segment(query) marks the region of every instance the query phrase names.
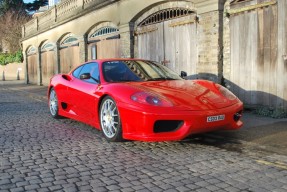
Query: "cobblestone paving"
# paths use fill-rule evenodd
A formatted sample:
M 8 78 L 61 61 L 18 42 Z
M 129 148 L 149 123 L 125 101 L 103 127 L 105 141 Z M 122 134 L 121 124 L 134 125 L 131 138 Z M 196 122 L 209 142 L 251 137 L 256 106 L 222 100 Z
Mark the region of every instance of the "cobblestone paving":
M 104 140 L 100 132 L 87 125 L 68 119 L 55 120 L 49 116 L 47 104 L 43 101 L 36 100 L 19 93 L 0 86 L 0 192 L 9 191 L 13 192 L 20 191 L 119 191 L 127 192 L 132 191 L 170 191 L 197 191 L 201 192 L 216 191 L 256 191 L 260 192 L 269 191 L 287 191 L 287 157 L 274 154 L 267 154 L 244 150 L 236 150 L 237 144 L 227 142 L 226 145 L 233 146 L 234 150 L 228 148 L 220 147 L 205 140 L 194 138 L 179 142 L 167 142 L 153 143 L 135 142 L 109 143 Z

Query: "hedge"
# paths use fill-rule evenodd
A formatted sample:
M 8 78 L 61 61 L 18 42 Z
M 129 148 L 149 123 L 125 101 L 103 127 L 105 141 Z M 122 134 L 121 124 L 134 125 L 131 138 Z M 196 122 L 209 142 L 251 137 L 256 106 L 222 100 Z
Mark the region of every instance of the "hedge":
M 17 51 L 16 53 L 0 53 L 0 65 L 8 65 L 6 64 L 11 63 L 15 62 L 19 63 L 23 62 L 23 56 L 21 51 Z

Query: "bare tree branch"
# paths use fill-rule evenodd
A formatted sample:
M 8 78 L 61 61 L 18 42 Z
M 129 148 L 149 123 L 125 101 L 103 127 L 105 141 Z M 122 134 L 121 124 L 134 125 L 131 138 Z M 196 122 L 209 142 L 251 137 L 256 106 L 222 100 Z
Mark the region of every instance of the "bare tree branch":
M 17 51 L 21 48 L 19 42 L 21 38 L 22 26 L 24 24 L 31 18 L 29 15 L 24 12 L 20 12 L 11 10 L 9 10 L 0 17 L 0 36 L 2 40 L 8 47 L 9 51 L 13 53 Z

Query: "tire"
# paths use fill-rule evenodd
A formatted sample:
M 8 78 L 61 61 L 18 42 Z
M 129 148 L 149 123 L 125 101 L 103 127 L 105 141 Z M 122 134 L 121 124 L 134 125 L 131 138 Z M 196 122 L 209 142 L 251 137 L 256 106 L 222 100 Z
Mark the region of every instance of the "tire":
M 59 114 L 59 104 L 57 95 L 55 90 L 53 89 L 55 88 L 51 88 L 49 96 L 49 105 L 50 113 L 53 118 L 57 119 L 61 117 Z
M 103 134 L 107 141 L 114 142 L 118 142 L 123 140 L 122 135 L 122 131 L 121 120 L 120 116 L 116 103 L 110 96 L 106 96 L 101 103 L 99 113 L 100 119 L 100 123 Z

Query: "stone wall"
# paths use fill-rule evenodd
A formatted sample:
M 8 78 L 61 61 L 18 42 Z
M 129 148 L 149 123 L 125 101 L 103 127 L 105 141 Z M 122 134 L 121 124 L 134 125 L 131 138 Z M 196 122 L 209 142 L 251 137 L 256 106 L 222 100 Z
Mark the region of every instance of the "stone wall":
M 25 67 L 24 63 L 11 63 L 4 66 L 0 65 L 0 80 L 3 80 L 3 70 L 4 72 L 5 80 L 18 80 L 17 77 L 21 80 L 24 80 L 25 78 Z M 19 72 L 19 76 L 18 76 L 18 72 Z
M 87 39 L 90 32 L 100 27 L 103 23 L 107 23 L 111 26 L 118 28 L 120 36 L 120 57 L 137 57 L 137 38 L 134 34 L 134 30 L 138 23 L 153 13 L 165 9 L 175 7 L 182 7 L 190 9 L 198 16 L 197 26 L 197 42 L 195 42 L 197 46 L 196 56 L 198 61 L 196 73 L 202 78 L 212 80 L 219 83 L 222 75 L 222 32 L 221 17 L 222 13 L 219 9 L 219 5 L 222 0 L 206 0 L 208 1 L 196 0 L 187 1 L 183 0 L 173 1 L 155 0 L 151 1 L 123 0 L 118 1 L 114 0 L 103 7 L 95 6 L 94 9 L 88 8 L 81 12 L 74 12 L 74 16 L 63 21 L 57 21 L 53 20 L 53 23 L 49 23 L 48 20 L 44 22 L 44 17 L 48 17 L 47 14 L 40 17 L 39 21 L 36 19 L 27 23 L 23 29 L 23 37 L 22 41 L 24 57 L 26 57 L 26 53 L 29 47 L 32 46 L 39 48 L 47 42 L 54 43 L 57 45 L 55 60 L 58 67 L 60 65 L 61 55 L 59 52 L 59 44 L 67 34 L 72 34 L 79 39 L 79 51 L 81 63 L 87 60 Z M 44 23 L 51 27 L 40 27 L 37 25 Z M 35 30 L 28 30 L 34 26 L 38 26 Z M 94 3 L 99 1 L 93 0 Z

